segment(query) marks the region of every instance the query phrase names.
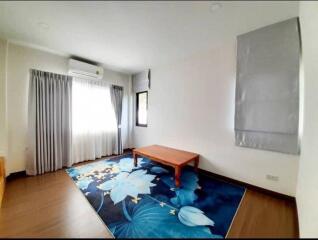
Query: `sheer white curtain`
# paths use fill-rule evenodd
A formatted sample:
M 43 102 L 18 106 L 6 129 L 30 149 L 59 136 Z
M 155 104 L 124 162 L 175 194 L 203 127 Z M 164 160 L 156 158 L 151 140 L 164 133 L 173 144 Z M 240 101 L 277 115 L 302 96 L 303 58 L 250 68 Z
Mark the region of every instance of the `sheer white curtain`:
M 110 86 L 103 81 L 88 80 L 82 79 L 73 79 L 72 96 L 72 162 L 75 163 L 86 160 L 93 160 L 100 157 L 110 155 L 117 150 L 117 129 L 115 113 L 111 103 Z

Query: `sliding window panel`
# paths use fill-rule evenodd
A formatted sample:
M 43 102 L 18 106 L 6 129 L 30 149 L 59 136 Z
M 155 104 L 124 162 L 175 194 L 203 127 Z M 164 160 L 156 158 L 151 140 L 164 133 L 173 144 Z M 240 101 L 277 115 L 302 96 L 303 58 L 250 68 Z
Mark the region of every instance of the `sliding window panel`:
M 246 147 L 256 148 L 292 154 L 299 154 L 298 128 L 299 120 L 299 76 L 300 54 L 300 33 L 299 29 L 298 18 L 294 18 L 278 23 L 244 34 L 237 37 L 237 69 L 235 113 L 235 131 L 236 145 Z

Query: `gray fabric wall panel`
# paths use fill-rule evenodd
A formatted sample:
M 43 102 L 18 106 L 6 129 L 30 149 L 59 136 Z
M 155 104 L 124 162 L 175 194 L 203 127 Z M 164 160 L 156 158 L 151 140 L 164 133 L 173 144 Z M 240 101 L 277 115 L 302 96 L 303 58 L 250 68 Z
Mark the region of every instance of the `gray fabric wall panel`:
M 296 154 L 295 147 L 297 151 L 298 139 L 295 135 L 284 134 L 278 133 L 259 132 L 253 131 L 244 131 L 236 130 L 235 135 L 236 144 L 239 146 L 246 147 L 255 148 L 286 153 L 292 154 Z
M 300 42 L 298 24 L 298 19 L 294 18 L 238 36 L 237 41 L 237 71 L 236 94 L 235 128 L 236 132 L 236 145 L 263 149 L 295 154 L 299 154 L 298 139 L 299 97 L 299 72 Z
M 134 92 L 138 92 L 147 91 L 149 88 L 149 71 L 147 70 L 133 75 L 132 78 L 132 87 Z

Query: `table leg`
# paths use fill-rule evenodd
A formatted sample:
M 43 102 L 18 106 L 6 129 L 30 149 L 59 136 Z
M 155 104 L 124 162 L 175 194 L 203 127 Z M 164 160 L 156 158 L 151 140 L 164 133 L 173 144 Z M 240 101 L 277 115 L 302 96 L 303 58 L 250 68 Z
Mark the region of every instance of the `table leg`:
M 137 166 L 137 154 L 134 152 L 133 151 L 134 165 L 136 168 Z
M 195 172 L 198 172 L 199 158 L 198 156 L 194 161 L 194 168 Z
M 175 169 L 175 184 L 177 188 L 179 188 L 181 184 L 180 180 L 181 172 L 181 167 L 176 166 Z

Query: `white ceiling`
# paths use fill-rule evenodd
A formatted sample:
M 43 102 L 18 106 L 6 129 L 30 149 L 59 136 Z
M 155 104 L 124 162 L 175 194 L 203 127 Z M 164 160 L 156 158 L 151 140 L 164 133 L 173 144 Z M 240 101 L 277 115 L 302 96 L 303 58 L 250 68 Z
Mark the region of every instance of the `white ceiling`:
M 50 49 L 58 53 L 68 55 L 74 55 L 101 63 L 110 68 L 129 73 L 135 72 L 163 64 L 168 64 L 200 51 L 210 50 L 226 41 L 234 39 L 239 34 L 273 23 L 293 17 L 298 15 L 298 2 L 220 2 L 223 6 L 214 12 L 211 6 L 214 2 L 203 2 L 195 1 L 157 2 L 151 1 L 143 2 L 139 1 L 117 2 L 95 2 L 91 1 L 71 2 L 55 1 L 57 2 L 0 2 L 0 37 L 31 45 Z M 39 23 L 45 23 L 41 28 Z

